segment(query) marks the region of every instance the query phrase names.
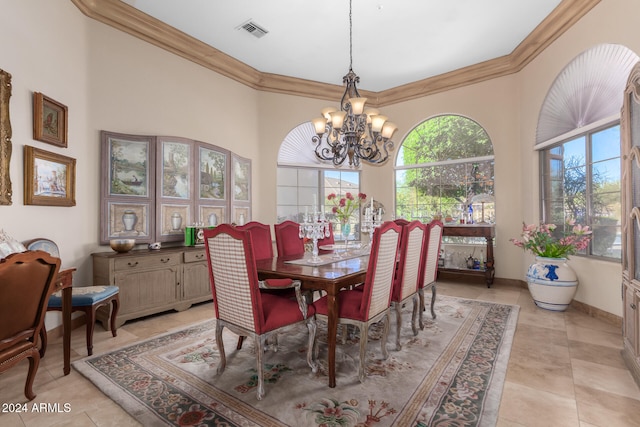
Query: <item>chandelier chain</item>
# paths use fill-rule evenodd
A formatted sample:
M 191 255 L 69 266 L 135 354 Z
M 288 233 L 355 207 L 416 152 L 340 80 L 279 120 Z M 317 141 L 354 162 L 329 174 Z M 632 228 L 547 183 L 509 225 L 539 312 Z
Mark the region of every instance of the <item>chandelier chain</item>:
M 349 36 L 349 45 L 350 51 L 349 49 L 350 60 L 350 64 L 349 69 L 352 70 L 353 54 L 352 30 L 352 0 L 350 0 L 349 5 L 349 30 L 350 28 Z

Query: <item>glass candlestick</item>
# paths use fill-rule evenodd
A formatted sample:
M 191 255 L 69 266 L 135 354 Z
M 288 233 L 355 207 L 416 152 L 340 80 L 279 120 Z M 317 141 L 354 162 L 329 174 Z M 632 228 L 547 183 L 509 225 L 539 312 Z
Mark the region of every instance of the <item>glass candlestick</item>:
M 304 222 L 300 223 L 299 230 L 299 234 L 300 238 L 307 238 L 313 241 L 312 252 L 312 256 L 310 260 L 311 263 L 318 263 L 323 260 L 319 257 L 318 240 L 330 236 L 330 228 L 329 221 L 327 221 L 323 212 L 315 212 L 309 213 L 305 212 L 304 218 Z

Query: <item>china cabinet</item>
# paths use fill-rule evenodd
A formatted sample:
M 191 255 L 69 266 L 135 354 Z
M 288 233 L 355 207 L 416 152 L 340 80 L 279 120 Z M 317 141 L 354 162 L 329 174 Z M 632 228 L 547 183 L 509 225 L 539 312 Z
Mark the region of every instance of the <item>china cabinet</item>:
M 640 301 L 640 62 L 633 69 L 627 82 L 621 115 L 622 163 L 622 287 L 623 313 L 623 346 L 622 355 L 636 381 L 640 384 L 640 352 L 638 335 L 640 330 L 638 326 L 639 319 L 638 308 Z

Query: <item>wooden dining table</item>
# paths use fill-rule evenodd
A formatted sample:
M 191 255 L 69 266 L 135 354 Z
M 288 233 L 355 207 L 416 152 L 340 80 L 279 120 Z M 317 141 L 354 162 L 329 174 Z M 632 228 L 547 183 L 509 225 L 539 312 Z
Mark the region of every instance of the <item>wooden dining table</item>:
M 340 290 L 364 282 L 368 263 L 368 254 L 348 259 L 337 259 L 327 264 L 315 265 L 308 263 L 288 263 L 297 257 L 277 257 L 256 261 L 258 275 L 260 280 L 275 278 L 290 278 L 296 280 L 301 280 L 302 290 L 322 291 L 326 292 L 328 300 L 328 353 L 329 387 L 336 387 L 336 372 L 335 359 L 337 337 L 339 298 Z

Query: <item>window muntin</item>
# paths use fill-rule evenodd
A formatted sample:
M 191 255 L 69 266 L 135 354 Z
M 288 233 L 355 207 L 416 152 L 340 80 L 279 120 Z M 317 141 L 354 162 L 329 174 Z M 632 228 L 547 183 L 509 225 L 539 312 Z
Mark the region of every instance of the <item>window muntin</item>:
M 356 197 L 360 190 L 360 171 L 353 171 L 331 170 L 300 167 L 278 167 L 277 184 L 277 223 L 279 223 L 289 219 L 300 223 L 305 212 L 311 212 L 315 206 L 318 211 L 324 207 L 327 218 L 333 222 L 334 216 L 331 212 L 333 204 L 326 199 L 330 193 L 334 193 L 339 197 L 343 197 L 349 191 Z M 359 227 L 360 223 L 360 215 L 354 214 L 351 219 L 352 233 L 356 240 L 360 239 Z M 339 225 L 335 224 L 334 233 L 339 240 Z
M 568 219 L 574 219 L 579 223 L 593 228 L 593 239 L 583 255 L 619 261 L 621 257 L 620 236 L 621 201 L 620 172 L 620 125 L 615 124 L 589 131 L 541 151 L 542 183 L 542 222 L 558 224 L 557 233 L 561 234 Z

